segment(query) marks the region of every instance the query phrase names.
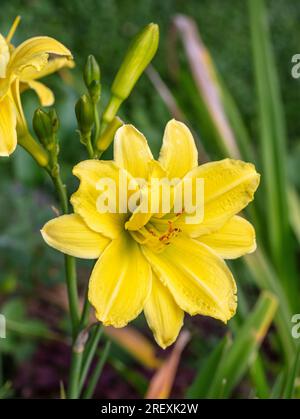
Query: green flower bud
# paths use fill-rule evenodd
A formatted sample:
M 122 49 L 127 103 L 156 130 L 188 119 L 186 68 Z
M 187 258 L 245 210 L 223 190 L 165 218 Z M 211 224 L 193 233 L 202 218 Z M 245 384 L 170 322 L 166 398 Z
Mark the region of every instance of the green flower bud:
M 140 76 L 151 61 L 157 51 L 159 40 L 159 28 L 157 24 L 151 23 L 144 28 L 135 36 L 128 49 L 124 59 L 115 78 L 111 89 L 112 97 L 103 115 L 103 120 L 108 124 L 116 114 L 122 102 L 128 97 Z
M 128 97 L 137 81 L 145 69 L 149 64 L 157 51 L 159 39 L 159 29 L 158 25 L 151 23 L 144 28 L 136 35 L 131 43 L 120 68 L 113 83 L 111 91 L 116 96 L 124 100 Z
M 52 141 L 53 137 L 53 128 L 51 119 L 48 113 L 46 112 L 42 109 L 37 109 L 34 114 L 33 119 L 33 128 L 35 132 L 36 135 L 41 143 L 42 144 L 47 147 Z
M 97 61 L 93 55 L 89 55 L 86 62 L 83 75 L 86 87 L 89 89 L 89 87 L 93 81 L 100 82 L 100 78 L 101 74 L 99 65 L 98 65 Z
M 101 93 L 101 83 L 100 85 L 99 81 L 93 80 L 89 86 L 89 88 L 88 88 L 90 96 L 94 104 L 95 104 L 99 101 Z
M 53 133 L 57 133 L 58 129 L 59 129 L 59 125 L 60 125 L 58 116 L 56 111 L 55 108 L 51 108 L 48 114 L 51 121 Z
M 89 96 L 85 94 L 77 101 L 75 108 L 75 111 L 77 119 L 79 131 L 84 135 L 90 133 L 94 124 L 94 112 L 93 105 Z

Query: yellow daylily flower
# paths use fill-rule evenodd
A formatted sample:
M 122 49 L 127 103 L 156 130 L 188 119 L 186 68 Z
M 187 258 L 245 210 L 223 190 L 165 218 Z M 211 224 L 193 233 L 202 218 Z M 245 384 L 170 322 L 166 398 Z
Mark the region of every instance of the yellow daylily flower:
M 54 96 L 50 89 L 37 80 L 58 70 L 64 67 L 73 67 L 72 54 L 64 45 L 52 38 L 44 36 L 34 37 L 27 40 L 15 48 L 10 42 L 19 21 L 18 17 L 6 38 L 0 33 L 0 156 L 9 156 L 15 150 L 17 143 L 17 126 L 20 133 L 27 131 L 27 127 L 21 103 L 20 93 L 29 88 L 33 89 L 37 94 L 42 105 L 49 106 L 53 104 L 54 100 Z
M 171 120 L 166 127 L 159 159 L 155 161 L 144 136 L 131 125 L 123 125 L 116 133 L 114 147 L 114 161 L 87 160 L 76 165 L 72 173 L 80 179 L 80 187 L 71 198 L 74 214 L 58 217 L 46 223 L 41 232 L 45 241 L 51 246 L 67 254 L 83 258 L 98 259 L 91 275 L 89 287 L 89 300 L 95 309 L 97 318 L 105 325 L 122 327 L 135 318 L 144 310 L 147 321 L 158 344 L 164 348 L 175 341 L 182 326 L 185 311 L 191 315 L 202 314 L 226 322 L 235 314 L 237 303 L 235 280 L 223 259 L 232 259 L 254 251 L 256 247 L 254 229 L 248 221 L 237 215 L 252 200 L 259 183 L 259 175 L 252 164 L 237 160 L 227 159 L 198 166 L 198 154 L 192 134 L 183 123 Z M 145 186 L 140 187 L 140 199 L 135 210 L 122 213 L 99 212 L 96 207 L 99 194 L 98 181 L 102 178 L 109 178 L 118 183 L 120 173 L 130 178 L 142 178 L 148 180 L 148 186 L 152 177 L 178 178 L 180 183 L 187 179 L 204 179 L 204 219 L 196 224 L 187 224 L 184 213 L 142 213 L 137 210 L 143 203 Z M 149 199 L 154 200 L 153 194 Z

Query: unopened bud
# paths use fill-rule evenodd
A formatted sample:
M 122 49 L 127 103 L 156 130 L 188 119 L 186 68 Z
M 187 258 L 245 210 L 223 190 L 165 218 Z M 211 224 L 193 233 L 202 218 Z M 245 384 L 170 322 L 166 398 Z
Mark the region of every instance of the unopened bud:
M 51 122 L 52 128 L 53 133 L 56 133 L 58 131 L 59 127 L 59 119 L 56 111 L 55 108 L 51 108 L 48 114 Z
M 99 101 L 101 93 L 101 85 L 98 81 L 94 80 L 94 82 L 93 80 L 89 86 L 88 90 L 93 103 L 95 104 Z
M 156 52 L 158 47 L 159 37 L 159 30 L 158 25 L 151 23 L 144 28 L 136 35 L 131 43 L 120 68 L 116 76 L 111 89 L 113 94 L 114 95 L 124 100 L 128 97 L 135 84 L 147 66 L 148 66 Z
M 100 78 L 101 74 L 100 72 L 100 68 L 97 61 L 93 55 L 89 55 L 86 62 L 83 75 L 84 75 L 84 80 L 87 88 L 89 89 L 89 87 L 93 81 L 100 82 Z
M 128 97 L 140 76 L 151 61 L 157 51 L 159 40 L 159 28 L 157 24 L 151 23 L 141 30 L 135 37 L 131 43 L 119 70 L 115 78 L 111 89 L 112 97 L 103 115 L 103 120 L 108 124 L 116 114 L 122 102 Z
M 75 107 L 75 111 L 77 119 L 79 131 L 84 135 L 90 133 L 92 129 L 94 122 L 94 114 L 93 105 L 88 95 L 83 95 L 77 102 Z
M 53 133 L 53 128 L 51 120 L 49 114 L 42 109 L 37 109 L 34 114 L 33 119 L 33 126 L 35 133 L 42 144 L 46 146 L 52 141 Z

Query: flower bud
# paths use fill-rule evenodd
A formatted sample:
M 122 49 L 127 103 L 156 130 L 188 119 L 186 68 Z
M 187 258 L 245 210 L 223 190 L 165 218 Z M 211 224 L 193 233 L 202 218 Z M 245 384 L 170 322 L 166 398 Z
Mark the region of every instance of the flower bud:
M 35 133 L 39 140 L 43 145 L 47 147 L 48 144 L 52 141 L 53 135 L 53 128 L 51 118 L 47 112 L 46 112 L 42 109 L 37 109 L 34 114 L 33 119 L 33 126 Z
M 157 50 L 159 39 L 159 29 L 158 25 L 151 23 L 141 30 L 135 37 L 131 43 L 119 70 L 115 78 L 111 89 L 112 97 L 103 115 L 103 120 L 108 124 L 116 114 L 122 102 L 128 97 L 140 76 L 151 61 Z
M 100 68 L 97 62 L 97 61 L 93 55 L 89 55 L 86 62 L 83 75 L 86 87 L 89 89 L 89 87 L 93 81 L 100 82 L 100 78 L 101 74 L 100 72 Z
M 94 114 L 93 105 L 88 95 L 85 94 L 81 96 L 81 97 L 76 104 L 75 109 L 76 116 L 78 124 L 79 131 L 84 135 L 90 133 L 92 129 L 94 122 Z
M 137 34 L 129 47 L 122 64 L 114 80 L 111 91 L 116 96 L 124 100 L 128 97 L 137 81 L 145 69 L 151 61 L 157 50 L 159 39 L 159 30 L 158 25 L 152 23 L 148 25 Z
M 59 119 L 56 111 L 55 108 L 51 108 L 48 114 L 52 125 L 52 129 L 53 133 L 57 133 L 57 132 L 59 128 Z
M 99 101 L 101 93 L 101 83 L 100 85 L 99 81 L 93 80 L 89 86 L 88 90 L 93 103 L 95 104 Z

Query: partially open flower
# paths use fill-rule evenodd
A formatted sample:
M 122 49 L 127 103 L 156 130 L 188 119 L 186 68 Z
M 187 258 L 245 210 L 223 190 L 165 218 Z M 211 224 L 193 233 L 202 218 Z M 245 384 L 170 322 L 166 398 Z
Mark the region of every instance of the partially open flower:
M 73 67 L 72 53 L 63 45 L 52 38 L 43 36 L 31 38 L 21 44 L 15 48 L 10 42 L 17 25 L 18 18 L 6 38 L 0 34 L 0 156 L 8 156 L 15 150 L 17 143 L 17 124 L 19 133 L 26 131 L 27 127 L 22 108 L 20 96 L 20 92 L 29 88 L 35 90 L 43 106 L 49 106 L 53 104 L 54 98 L 52 91 L 43 84 L 37 80 L 56 71 L 64 67 Z
M 98 258 L 90 279 L 89 290 L 89 299 L 96 311 L 97 319 L 107 325 L 122 327 L 135 318 L 144 310 L 147 321 L 159 345 L 164 348 L 173 343 L 182 327 L 184 312 L 193 315 L 199 314 L 213 317 L 226 323 L 235 313 L 237 302 L 235 280 L 223 259 L 233 259 L 256 250 L 255 231 L 251 224 L 237 214 L 252 200 L 259 183 L 259 175 L 252 164 L 237 160 L 227 159 L 198 166 L 198 153 L 191 133 L 183 123 L 172 120 L 166 126 L 162 147 L 158 161 L 154 160 L 144 136 L 131 125 L 125 125 L 117 130 L 114 147 L 114 161 L 87 160 L 77 164 L 73 172 L 80 180 L 80 187 L 71 199 L 75 214 L 61 216 L 48 222 L 42 230 L 43 237 L 49 245 L 67 254 L 88 259 Z M 167 213 L 160 205 L 163 196 L 150 191 L 150 203 L 158 203 L 159 212 L 141 211 L 146 193 L 153 178 L 177 179 L 173 192 L 188 179 L 195 183 L 199 179 L 204 180 L 203 219 L 189 224 L 185 206 L 181 212 L 174 211 L 175 199 L 171 199 L 172 207 Z M 99 210 L 99 180 L 108 179 L 117 186 L 123 178 L 128 184 L 133 179 L 144 179 L 146 183 L 138 188 L 139 193 L 135 208 L 112 212 Z M 133 200 L 134 186 L 128 196 L 128 202 Z

